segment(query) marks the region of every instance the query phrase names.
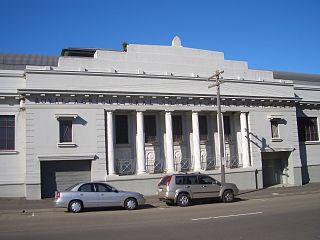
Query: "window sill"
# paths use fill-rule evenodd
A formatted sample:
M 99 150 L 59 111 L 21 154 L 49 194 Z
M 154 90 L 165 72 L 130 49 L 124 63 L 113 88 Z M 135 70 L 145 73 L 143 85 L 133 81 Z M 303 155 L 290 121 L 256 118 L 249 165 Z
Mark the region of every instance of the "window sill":
M 78 147 L 77 146 L 75 143 L 69 142 L 71 143 L 58 143 L 58 147 L 62 148 L 66 148 L 70 147 L 70 148 L 74 147 Z
M 272 140 L 270 141 L 275 142 L 283 142 L 283 139 L 279 138 L 272 138 Z
M 305 141 L 305 143 L 304 141 L 305 145 L 320 145 L 320 141 Z
M 19 152 L 15 150 L 0 150 L 0 155 L 12 155 L 20 153 Z

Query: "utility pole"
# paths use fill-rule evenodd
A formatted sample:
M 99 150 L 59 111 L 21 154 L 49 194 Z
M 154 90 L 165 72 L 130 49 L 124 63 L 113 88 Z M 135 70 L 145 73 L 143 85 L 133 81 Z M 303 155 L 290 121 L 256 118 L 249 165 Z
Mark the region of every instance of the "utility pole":
M 224 156 L 224 143 L 223 145 L 224 139 L 222 125 L 221 105 L 220 100 L 220 86 L 223 82 L 220 81 L 221 77 L 221 74 L 225 72 L 223 71 L 217 70 L 215 74 L 209 77 L 208 80 L 214 79 L 217 81 L 216 82 L 208 86 L 208 88 L 216 87 L 217 91 L 216 95 L 217 97 L 217 111 L 218 129 L 219 141 L 219 145 L 220 153 L 219 151 L 220 164 L 221 178 L 221 182 L 224 183 L 225 181 L 225 175 Z

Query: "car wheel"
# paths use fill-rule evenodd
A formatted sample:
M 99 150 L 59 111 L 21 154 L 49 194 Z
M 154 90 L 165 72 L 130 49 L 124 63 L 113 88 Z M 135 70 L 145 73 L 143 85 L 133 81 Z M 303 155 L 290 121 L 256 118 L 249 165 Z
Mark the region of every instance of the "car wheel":
M 225 203 L 230 203 L 234 201 L 234 194 L 232 190 L 228 190 L 224 191 L 224 192 L 222 196 L 222 201 Z
M 78 200 L 74 200 L 70 202 L 68 207 L 68 211 L 74 213 L 78 213 L 82 211 L 83 209 L 83 205 L 81 201 Z
M 190 199 L 189 195 L 185 193 L 181 193 L 180 195 L 179 193 L 177 200 L 177 204 L 181 207 L 189 206 L 190 204 Z
M 137 200 L 134 198 L 129 198 L 125 200 L 124 204 L 124 208 L 127 210 L 133 210 L 137 209 L 138 205 Z

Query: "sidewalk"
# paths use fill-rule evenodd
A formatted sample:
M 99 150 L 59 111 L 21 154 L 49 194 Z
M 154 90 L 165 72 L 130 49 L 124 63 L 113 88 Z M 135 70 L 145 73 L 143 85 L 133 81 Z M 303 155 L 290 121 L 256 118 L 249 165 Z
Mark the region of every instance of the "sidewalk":
M 65 209 L 58 208 L 54 208 L 54 199 L 31 200 L 27 200 L 24 198 L 0 198 L 0 214 L 9 213 L 25 213 L 42 212 L 46 212 L 65 211 Z M 320 193 L 320 183 L 310 183 L 302 186 L 280 187 L 273 187 L 265 189 L 253 190 L 248 190 L 240 191 L 238 198 L 245 199 L 249 199 L 266 198 L 283 196 L 292 195 L 300 195 L 314 193 Z M 166 206 L 166 204 L 158 200 L 157 196 L 146 196 L 146 203 L 150 206 L 157 207 L 161 207 Z

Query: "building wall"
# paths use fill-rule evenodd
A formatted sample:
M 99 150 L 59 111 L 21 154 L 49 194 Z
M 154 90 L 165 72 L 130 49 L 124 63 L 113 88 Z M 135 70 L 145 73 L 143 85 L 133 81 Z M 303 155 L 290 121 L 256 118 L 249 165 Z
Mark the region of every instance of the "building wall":
M 0 162 L 1 166 L 0 175 L 0 188 L 1 196 L 6 197 L 19 197 L 25 195 L 24 185 L 25 179 L 25 146 L 26 142 L 25 137 L 25 114 L 24 110 L 19 108 L 20 101 L 16 89 L 25 87 L 25 80 L 23 77 L 23 71 L 1 70 L 0 75 L 0 115 L 15 115 L 15 150 L 8 150 L 0 151 Z
M 115 158 L 119 159 L 130 151 L 130 157 L 137 163 L 137 124 L 136 117 L 137 111 L 147 114 L 157 114 L 157 131 L 160 137 L 156 152 L 161 158 L 167 158 L 165 123 L 164 118 L 166 112 L 183 115 L 184 141 L 182 145 L 174 144 L 174 154 L 186 157 L 193 163 L 195 154 L 192 120 L 192 113 L 205 114 L 208 118 L 209 136 L 206 145 L 200 142 L 200 153 L 216 157 L 219 153 L 217 126 L 217 112 L 216 89 L 207 87 L 213 83 L 206 80 L 217 70 L 224 70 L 221 97 L 223 115 L 230 116 L 232 139 L 223 142 L 227 154 L 239 157 L 239 162 L 235 169 L 230 167 L 226 171 L 226 180 L 237 183 L 240 189 L 251 189 L 263 187 L 263 162 L 267 153 L 276 153 L 276 157 L 269 155 L 273 160 L 280 156 L 288 162 L 288 169 L 286 183 L 293 185 L 319 180 L 320 160 L 316 157 L 320 149 L 319 141 L 308 143 L 299 143 L 296 117 L 302 115 L 319 117 L 318 85 L 314 82 L 295 81 L 294 79 L 274 79 L 272 71 L 249 69 L 247 62 L 226 60 L 223 53 L 182 47 L 176 43 L 171 46 L 153 46 L 129 44 L 127 52 L 97 50 L 93 58 L 67 57 L 60 57 L 58 66 L 27 66 L 26 71 L 16 71 L 0 70 L 0 114 L 14 114 L 16 121 L 16 149 L 12 152 L 0 151 L 1 162 L 0 187 L 1 196 L 25 196 L 30 199 L 37 199 L 41 197 L 41 161 L 91 161 L 91 180 L 106 180 L 123 189 L 140 191 L 148 195 L 154 195 L 156 183 L 163 174 L 148 174 L 129 176 L 108 176 L 108 160 L 106 112 L 129 114 L 131 146 L 115 146 Z M 59 115 L 75 115 L 73 122 L 73 144 L 67 146 L 59 143 Z M 247 113 L 250 150 L 250 166 L 244 168 L 241 156 L 243 149 L 240 116 L 243 112 Z M 280 138 L 272 139 L 270 119 L 278 119 Z M 216 169 L 205 172 L 220 179 L 220 163 L 217 160 Z M 146 159 L 154 146 L 147 145 L 144 150 Z M 20 105 L 20 99 L 25 99 L 25 107 Z

